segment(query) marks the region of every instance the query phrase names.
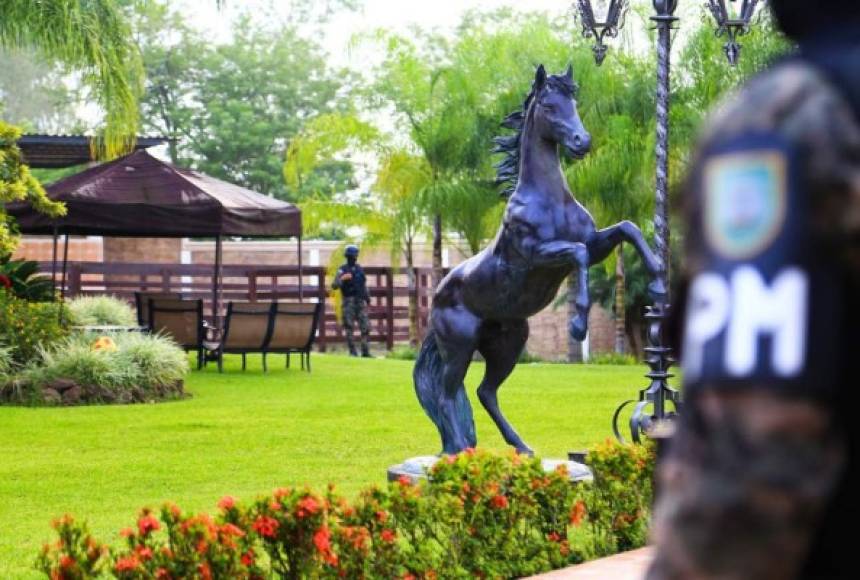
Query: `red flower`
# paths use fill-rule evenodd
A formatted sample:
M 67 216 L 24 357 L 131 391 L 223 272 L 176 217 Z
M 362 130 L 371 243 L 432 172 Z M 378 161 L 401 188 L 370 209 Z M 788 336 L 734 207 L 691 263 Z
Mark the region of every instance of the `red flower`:
M 135 571 L 140 565 L 140 561 L 136 555 L 130 555 L 125 557 L 118 559 L 115 565 L 115 571 L 118 572 Z
M 279 525 L 278 521 L 270 517 L 264 516 L 259 516 L 255 521 L 252 528 L 260 535 L 267 538 L 275 537 Z
M 135 549 L 136 554 L 140 557 L 141 560 L 145 561 L 151 559 L 153 555 L 152 551 L 149 547 L 138 545 Z
M 392 543 L 396 540 L 396 536 L 395 532 L 390 529 L 384 529 L 380 534 L 380 538 L 387 543 Z
M 412 481 L 409 477 L 405 475 L 402 475 L 398 477 L 398 483 L 402 486 L 410 486 L 412 485 Z
M 2 274 L 0 274 L 0 287 L 3 287 L 7 289 L 11 289 L 12 287 L 12 283 L 11 279 L 7 276 Z
M 499 494 L 492 497 L 490 501 L 491 506 L 497 509 L 502 509 L 507 508 L 509 504 L 508 499 L 503 495 Z
M 170 572 L 166 569 L 162 567 L 163 568 L 159 568 L 156 572 L 156 579 L 159 580 L 169 580 L 171 577 Z
M 386 511 L 382 510 L 378 510 L 375 514 L 377 521 L 381 523 L 385 523 L 388 519 L 388 514 Z
M 585 504 L 582 500 L 578 500 L 572 507 L 569 520 L 571 525 L 576 526 L 576 527 L 580 526 L 587 512 L 587 509 Z
M 286 496 L 290 494 L 290 489 L 288 488 L 279 488 L 274 491 L 273 496 L 278 500 L 279 500 Z
M 218 507 L 223 510 L 226 511 L 230 510 L 234 508 L 236 503 L 235 498 L 231 496 L 224 496 L 218 503 Z
M 552 531 L 554 532 L 549 533 L 547 537 L 551 542 L 558 542 L 561 540 L 561 536 L 556 532 Z
M 200 539 L 197 544 L 196 546 L 196 550 L 198 554 L 204 554 L 208 549 L 208 545 L 205 539 Z
M 250 549 L 242 555 L 241 558 L 241 562 L 244 566 L 249 567 L 255 564 L 255 555 L 252 549 Z
M 336 565 L 338 561 L 337 555 L 332 552 L 330 541 L 330 530 L 326 527 L 322 527 L 313 535 L 313 541 L 315 546 L 320 553 L 325 562 L 331 565 Z
M 67 569 L 72 567 L 76 564 L 76 560 L 72 556 L 68 555 L 63 555 L 60 559 L 59 564 L 61 569 Z
M 320 506 L 316 499 L 311 496 L 307 496 L 297 503 L 297 517 L 303 518 L 309 515 L 312 515 L 319 511 Z
M 202 580 L 212 580 L 212 575 L 211 570 L 207 562 L 203 562 L 198 567 L 198 571 L 200 574 Z
M 160 525 L 157 519 L 149 513 L 145 513 L 138 521 L 138 529 L 141 536 L 146 536 L 152 532 L 160 529 Z
M 327 527 L 322 527 L 313 535 L 313 540 L 314 544 L 319 552 L 323 553 L 331 549 L 330 542 L 330 533 Z

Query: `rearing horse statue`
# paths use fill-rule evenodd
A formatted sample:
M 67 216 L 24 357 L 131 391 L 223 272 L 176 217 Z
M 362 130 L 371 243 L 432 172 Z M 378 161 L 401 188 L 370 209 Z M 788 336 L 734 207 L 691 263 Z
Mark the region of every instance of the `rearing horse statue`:
M 569 333 L 577 340 L 585 339 L 589 312 L 588 267 L 604 260 L 620 242 L 629 242 L 637 249 L 653 279 L 648 289 L 655 295 L 666 294 L 661 282 L 662 262 L 651 250 L 638 227 L 628 220 L 598 231 L 591 215 L 572 195 L 562 174 L 558 147 L 579 160 L 589 151 L 591 139 L 577 114 L 572 66 L 565 74 L 548 76 L 542 64 L 537 70 L 531 91 L 522 109 L 507 117 L 502 125 L 518 132 L 513 136 L 496 139 L 497 151 L 508 152 L 508 159 L 498 166 L 500 180 L 517 177 L 501 226 L 493 242 L 487 248 L 455 267 L 441 282 L 434 295 L 429 329 L 412 374 L 419 402 L 440 431 L 444 453 L 454 454 L 477 444 L 472 408 L 462 383 L 476 349 L 486 361 L 486 373 L 478 389 L 479 399 L 508 443 L 524 454 L 532 452 L 500 412 L 496 391 L 512 371 L 528 337 L 528 318 L 542 310 L 554 299 L 564 279 L 576 271 L 575 313 L 569 324 Z

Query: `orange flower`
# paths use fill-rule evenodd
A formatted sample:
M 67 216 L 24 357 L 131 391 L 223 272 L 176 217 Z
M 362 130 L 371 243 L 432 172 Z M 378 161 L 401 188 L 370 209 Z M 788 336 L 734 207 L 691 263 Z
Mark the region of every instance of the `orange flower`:
M 280 500 L 284 497 L 290 494 L 290 489 L 288 488 L 278 488 L 273 492 L 273 496 L 278 500 Z
M 120 536 L 124 538 L 128 538 L 134 535 L 134 531 L 132 528 L 128 527 L 120 531 Z
M 160 529 L 160 524 L 156 518 L 147 512 L 138 519 L 138 529 L 141 536 L 147 536 L 152 532 Z
M 571 510 L 570 517 L 570 524 L 577 527 L 580 526 L 587 512 L 587 509 L 585 504 L 582 500 L 578 500 L 573 506 Z
M 59 564 L 61 569 L 67 569 L 72 567 L 76 564 L 76 560 L 72 556 L 68 555 L 63 555 L 60 559 Z
M 503 495 L 499 494 L 494 496 L 490 499 L 490 503 L 492 507 L 498 509 L 502 509 L 507 508 L 509 504 L 508 499 Z
M 303 518 L 309 515 L 312 515 L 319 511 L 320 506 L 316 499 L 311 496 L 307 496 L 297 503 L 297 517 Z
M 384 529 L 380 534 L 380 538 L 387 543 L 393 543 L 396 539 L 396 534 L 393 530 L 389 529 Z
M 233 524 L 228 523 L 221 526 L 220 531 L 222 535 L 229 536 L 242 537 L 246 534 L 242 530 Z
M 218 503 L 218 507 L 223 510 L 226 511 L 233 509 L 235 506 L 236 502 L 234 497 L 228 495 L 223 497 Z
M 255 521 L 252 528 L 260 535 L 267 538 L 275 537 L 279 525 L 278 521 L 270 517 L 264 516 L 259 516 Z
M 385 523 L 388 519 L 388 514 L 386 511 L 382 510 L 378 510 L 375 514 L 377 521 L 381 523 Z
M 130 555 L 125 557 L 118 559 L 115 565 L 115 571 L 120 572 L 135 571 L 140 565 L 140 561 L 136 555 Z

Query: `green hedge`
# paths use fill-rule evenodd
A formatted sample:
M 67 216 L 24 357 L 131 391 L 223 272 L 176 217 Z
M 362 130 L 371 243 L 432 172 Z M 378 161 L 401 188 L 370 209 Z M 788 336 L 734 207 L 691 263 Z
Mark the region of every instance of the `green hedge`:
M 127 302 L 112 296 L 81 296 L 68 301 L 66 305 L 71 323 L 80 326 L 108 325 L 127 326 L 137 326 L 137 317 L 135 312 Z
M 50 578 L 191 578 L 435 578 L 520 577 L 554 569 L 643 544 L 651 500 L 652 448 L 606 442 L 592 450 L 588 458 L 595 475 L 594 483 L 571 484 L 563 471 L 545 474 L 538 460 L 511 454 L 502 456 L 470 451 L 444 458 L 433 468 L 429 481 L 414 486 L 405 479 L 384 487 L 369 487 L 353 501 L 345 500 L 331 487 L 322 494 L 306 489 L 283 488 L 244 506 L 231 497 L 221 499 L 217 516 L 185 514 L 179 507 L 167 503 L 158 513 L 144 508 L 133 526 L 122 531 L 123 543 L 112 548 L 91 537 L 86 526 L 67 515 L 53 523 L 61 541 L 46 544 L 37 560 L 37 569 Z

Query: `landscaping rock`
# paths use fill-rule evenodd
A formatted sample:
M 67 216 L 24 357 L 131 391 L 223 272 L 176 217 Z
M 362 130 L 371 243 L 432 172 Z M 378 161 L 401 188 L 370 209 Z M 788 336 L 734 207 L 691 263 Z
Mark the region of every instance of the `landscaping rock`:
M 80 403 L 83 394 L 83 390 L 79 385 L 75 385 L 62 393 L 62 401 L 64 405 L 75 405 Z
M 53 405 L 62 403 L 62 396 L 59 392 L 52 388 L 44 388 L 42 391 L 42 397 L 45 403 Z
M 427 477 L 427 473 L 440 458 L 437 456 L 421 456 L 408 459 L 402 463 L 390 467 L 387 472 L 388 481 L 395 481 L 404 476 L 414 483 Z M 572 461 L 553 459 L 543 459 L 540 464 L 547 473 L 554 471 L 560 466 L 564 466 L 567 470 L 571 482 L 590 481 L 594 478 L 591 471 L 585 464 Z
M 74 380 L 62 378 L 58 378 L 53 381 L 47 385 L 47 387 L 56 391 L 61 394 L 70 389 L 77 386 Z
M 117 395 L 115 391 L 107 387 L 99 386 L 92 386 L 92 399 L 94 399 L 109 404 L 117 402 Z

